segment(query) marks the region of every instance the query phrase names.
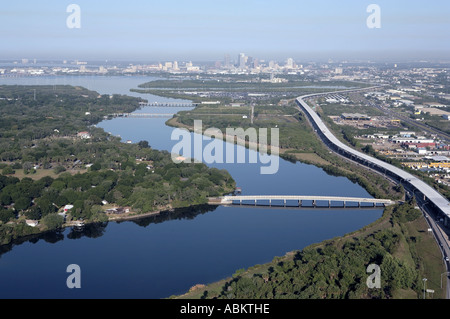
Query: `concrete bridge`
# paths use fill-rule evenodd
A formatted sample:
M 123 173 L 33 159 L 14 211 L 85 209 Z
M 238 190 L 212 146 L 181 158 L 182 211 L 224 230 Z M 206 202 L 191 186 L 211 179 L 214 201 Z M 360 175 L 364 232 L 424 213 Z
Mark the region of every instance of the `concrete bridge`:
M 145 107 L 188 107 L 194 107 L 198 104 L 194 103 L 180 103 L 174 102 L 170 103 L 164 102 L 142 102 L 141 101 L 140 106 Z
M 172 118 L 174 114 L 175 113 L 114 113 L 109 115 L 111 117 L 119 117 L 138 118 Z
M 362 198 L 356 197 L 345 197 L 323 196 L 308 196 L 286 195 L 247 195 L 243 196 L 227 196 L 216 198 L 210 198 L 209 203 L 214 205 L 244 205 L 265 206 L 298 207 L 325 207 L 333 208 L 340 207 L 383 207 L 394 204 L 397 202 L 387 199 Z M 310 206 L 305 203 L 310 201 Z M 351 202 L 354 205 L 350 205 Z

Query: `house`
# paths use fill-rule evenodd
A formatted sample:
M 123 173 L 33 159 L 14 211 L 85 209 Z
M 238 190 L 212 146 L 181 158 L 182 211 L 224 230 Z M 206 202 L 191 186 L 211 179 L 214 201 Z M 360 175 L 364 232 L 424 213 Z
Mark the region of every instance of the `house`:
M 64 208 L 64 212 L 66 212 L 73 208 L 75 206 L 71 205 L 65 205 Z
M 106 210 L 105 213 L 114 214 L 119 214 L 128 213 L 129 211 L 129 209 L 128 208 L 118 207 L 116 208 L 111 208 Z
M 88 132 L 82 131 L 84 132 L 79 132 L 77 133 L 77 137 L 83 139 L 90 139 L 91 137 L 90 133 Z
M 35 227 L 37 226 L 39 222 L 36 220 L 27 220 L 25 221 L 28 226 Z

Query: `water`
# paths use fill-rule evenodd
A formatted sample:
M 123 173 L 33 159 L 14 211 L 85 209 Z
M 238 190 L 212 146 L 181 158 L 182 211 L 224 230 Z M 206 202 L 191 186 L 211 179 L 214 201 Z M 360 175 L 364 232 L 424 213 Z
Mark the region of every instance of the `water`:
M 304 248 L 305 246 L 357 230 L 381 217 L 382 209 L 361 210 L 356 208 L 343 210 L 315 209 L 276 209 L 241 207 L 199 207 L 192 209 L 179 210 L 159 216 L 117 223 L 113 222 L 100 225 L 88 225 L 82 233 L 69 229 L 43 235 L 9 246 L 3 246 L 0 252 L 0 298 L 162 298 L 186 292 L 192 285 L 210 283 L 229 276 L 239 269 L 267 262 L 290 251 Z M 278 173 L 273 175 L 262 175 L 258 173 L 262 164 L 211 164 L 210 166 L 227 169 L 242 189 L 244 194 L 292 194 L 371 197 L 364 189 L 345 178 L 327 175 L 321 168 L 299 163 L 294 164 L 280 159 Z M 173 128 L 166 126 L 163 119 L 117 118 L 98 124 L 107 131 L 133 142 L 147 139 L 153 148 L 170 151 L 177 142 L 170 139 Z M 102 94 L 126 94 L 128 89 L 152 79 L 148 77 L 136 78 L 130 77 L 50 77 L 44 81 L 39 77 L 39 83 L 33 83 L 38 78 L 5 79 L 0 77 L 0 84 L 69 84 L 82 85 L 96 90 Z M 78 264 L 81 269 L 82 289 L 68 289 L 66 285 L 67 274 L 66 269 L 69 264 Z M 136 95 L 152 101 L 164 102 L 173 100 L 146 95 Z M 173 113 L 178 110 L 173 108 L 151 108 L 151 112 Z M 150 111 L 144 107 L 140 112 Z

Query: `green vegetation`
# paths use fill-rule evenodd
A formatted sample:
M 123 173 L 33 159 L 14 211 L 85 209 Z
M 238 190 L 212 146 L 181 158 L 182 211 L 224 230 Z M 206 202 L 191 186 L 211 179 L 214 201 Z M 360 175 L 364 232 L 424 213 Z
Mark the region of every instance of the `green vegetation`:
M 357 232 L 307 247 L 300 251 L 289 253 L 285 256 L 276 258 L 268 264 L 253 266 L 246 270 L 238 270 L 233 277 L 185 294 L 180 298 L 203 298 L 264 299 L 268 298 L 309 299 L 360 299 L 421 298 L 423 285 L 421 279 L 428 278 L 429 288 L 435 290 L 434 298 L 445 298 L 445 289 L 440 289 L 440 274 L 445 271 L 444 265 L 435 261 L 442 259 L 433 237 L 426 232 L 427 225 L 420 211 L 414 209 L 413 203 L 387 207 L 382 218 Z M 379 265 L 381 273 L 381 289 L 371 289 L 367 287 L 366 280 L 370 274 L 366 270 L 369 264 Z
M 0 156 L 3 175 L 0 175 L 0 244 L 9 243 L 12 239 L 59 227 L 63 224 L 58 214 L 66 204 L 74 205 L 67 217 L 68 222 L 81 219 L 87 222 L 105 221 L 105 215 L 101 207 L 105 203 L 129 208 L 133 215 L 173 208 L 207 203 L 208 197 L 221 195 L 234 191 L 235 183 L 227 171 L 207 167 L 203 164 L 174 164 L 169 153 L 152 149 L 145 140 L 135 144 L 126 144 L 92 125 L 114 112 L 130 112 L 139 107 L 139 99 L 123 96 L 100 96 L 96 93 L 82 88 L 65 86 L 0 86 Z M 33 228 L 25 224 L 25 219 L 40 220 L 39 225 Z M 89 132 L 90 138 L 77 137 L 77 132 Z M 36 89 L 36 101 L 32 91 Z

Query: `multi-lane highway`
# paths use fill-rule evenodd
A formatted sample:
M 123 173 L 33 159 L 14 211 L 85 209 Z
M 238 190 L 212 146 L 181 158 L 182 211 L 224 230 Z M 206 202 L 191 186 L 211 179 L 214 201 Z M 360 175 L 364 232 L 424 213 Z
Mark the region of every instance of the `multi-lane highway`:
M 450 204 L 448 200 L 432 187 L 413 175 L 397 167 L 363 153 L 355 150 L 338 140 L 329 130 L 314 110 L 307 104 L 305 100 L 318 97 L 330 93 L 310 94 L 297 98 L 297 103 L 300 109 L 306 116 L 318 135 L 329 148 L 340 155 L 367 167 L 398 183 L 402 183 L 409 192 L 415 195 L 417 202 L 427 218 L 428 222 L 441 249 L 443 260 L 445 263 L 447 271 L 449 271 L 449 262 L 445 259 L 450 256 L 450 244 L 448 235 L 443 230 L 450 219 Z M 447 287 L 446 298 L 450 298 L 450 281 L 447 276 Z M 443 225 L 438 225 L 435 221 L 436 218 L 443 218 Z M 366 90 L 371 88 L 364 89 L 340 91 L 340 93 Z

